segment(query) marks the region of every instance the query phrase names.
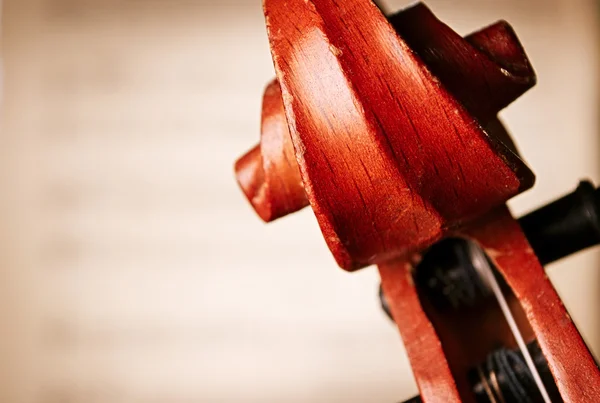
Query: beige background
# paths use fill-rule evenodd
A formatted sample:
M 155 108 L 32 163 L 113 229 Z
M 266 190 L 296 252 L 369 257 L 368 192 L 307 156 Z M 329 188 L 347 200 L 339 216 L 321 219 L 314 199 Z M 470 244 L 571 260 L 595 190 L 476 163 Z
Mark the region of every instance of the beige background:
M 259 1 L 109 0 L 4 0 L 2 39 L 5 90 L 0 147 L 0 313 L 3 327 L 0 342 L 0 403 L 345 402 L 395 402 L 416 392 L 398 335 L 379 310 L 376 297 L 377 275 L 372 269 L 351 275 L 336 268 L 309 210 L 265 227 L 253 214 L 233 180 L 232 163 L 239 154 L 258 140 L 261 89 L 273 73 Z M 598 180 L 597 79 L 597 11 L 593 0 L 500 1 L 496 0 L 429 1 L 432 10 L 463 34 L 501 18 L 509 20 L 518 32 L 539 74 L 539 85 L 503 114 L 522 152 L 539 177 L 536 188 L 513 201 L 514 210 L 519 214 L 574 188 L 581 177 Z M 599 276 L 595 252 L 578 255 L 550 268 L 550 275 L 593 350 L 600 353 Z M 395 1 L 390 8 L 395 9 L 409 2 Z

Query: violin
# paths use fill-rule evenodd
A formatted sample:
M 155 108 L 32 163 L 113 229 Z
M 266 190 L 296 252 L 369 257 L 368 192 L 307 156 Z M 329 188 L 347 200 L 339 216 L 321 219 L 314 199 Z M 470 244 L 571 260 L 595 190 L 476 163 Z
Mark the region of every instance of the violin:
M 260 143 L 235 162 L 236 177 L 246 197 L 262 220 L 269 222 L 311 205 L 327 244 L 339 266 L 350 272 L 376 264 L 381 276 L 381 305 L 395 322 L 406 349 L 420 395 L 411 402 L 600 402 L 600 369 L 544 271 L 544 265 L 600 243 L 600 191 L 588 181 L 582 181 L 575 191 L 519 219 L 513 217 L 505 202 L 534 186 L 535 176 L 523 160 L 497 113 L 536 84 L 536 75 L 521 43 L 508 22 L 500 21 L 462 38 L 420 2 L 388 17 L 370 0 L 264 0 L 264 13 L 276 75 L 264 92 Z

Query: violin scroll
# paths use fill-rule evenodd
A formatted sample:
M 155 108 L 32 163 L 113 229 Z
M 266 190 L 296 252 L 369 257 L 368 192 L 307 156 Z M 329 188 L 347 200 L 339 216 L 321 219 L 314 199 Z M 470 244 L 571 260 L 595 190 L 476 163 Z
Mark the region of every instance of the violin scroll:
M 562 400 L 571 402 L 600 401 L 600 373 L 523 232 L 504 204 L 507 200 L 533 186 L 534 175 L 524 162 L 496 114 L 535 84 L 537 77 L 512 28 L 503 20 L 463 38 L 439 20 L 421 3 L 386 18 L 371 0 L 264 0 L 264 12 L 277 79 L 265 90 L 261 143 L 235 163 L 238 182 L 260 217 L 268 222 L 310 205 L 315 214 L 326 242 L 340 267 L 350 271 L 377 264 L 387 302 L 400 331 L 424 402 L 474 402 L 469 372 L 499 346 L 512 347 L 509 326 L 495 323 L 507 311 L 487 306 L 462 317 L 437 310 L 415 282 L 420 263 L 433 244 L 448 238 L 464 239 L 476 246 L 507 291 L 507 303 L 527 342 L 537 343 Z M 486 331 L 473 331 L 486 322 Z

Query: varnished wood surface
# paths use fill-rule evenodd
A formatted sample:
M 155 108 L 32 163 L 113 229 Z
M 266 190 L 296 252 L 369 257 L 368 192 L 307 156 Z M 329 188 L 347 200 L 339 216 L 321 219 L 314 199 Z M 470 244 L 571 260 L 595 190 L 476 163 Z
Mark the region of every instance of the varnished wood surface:
M 563 303 L 553 287 L 520 228 L 507 209 L 500 209 L 487 217 L 484 225 L 474 224 L 467 234 L 477 241 L 486 252 L 499 271 L 504 277 L 520 302 L 551 370 L 564 402 L 595 402 L 600 400 L 600 372 L 593 357 L 566 310 Z
M 512 301 L 513 311 L 518 321 L 527 320 L 527 324 L 521 323 L 520 328 L 526 340 L 537 340 L 546 358 L 564 402 L 596 402 L 600 396 L 600 375 L 594 359 L 537 259 L 517 223 L 506 209 L 501 208 L 474 224 L 471 229 L 460 231 L 456 235 L 475 240 L 483 248 L 514 293 L 516 300 Z M 423 402 L 472 402 L 473 398 L 465 372 L 483 359 L 479 348 L 487 344 L 489 349 L 502 345 L 512 338 L 506 331 L 483 326 L 479 329 L 469 327 L 468 320 L 451 322 L 451 314 L 446 318 L 433 318 L 427 314 L 413 282 L 414 260 L 400 260 L 379 265 L 383 286 L 407 350 Z M 502 320 L 502 316 L 489 312 L 497 320 Z M 452 325 L 464 327 L 459 330 L 452 329 Z M 474 333 L 467 337 L 461 331 Z M 497 343 L 508 336 L 502 344 Z M 431 322 L 437 322 L 437 328 Z
M 379 265 L 379 272 L 381 276 L 383 288 L 404 343 L 423 402 L 438 403 L 449 402 L 447 403 L 461 402 L 461 398 L 443 348 L 436 331 L 422 306 L 412 278 L 413 264 L 409 261 L 398 260 Z
M 521 160 L 502 142 L 483 131 L 482 127 L 422 61 L 414 56 L 406 42 L 401 39 L 373 3 L 364 0 L 339 3 L 324 1 L 288 3 L 265 1 L 265 13 L 275 66 L 281 87 L 289 125 L 307 194 L 328 244 L 339 264 L 346 269 L 354 269 L 400 256 L 423 247 L 440 238 L 444 229 L 494 207 L 532 185 L 533 177 Z M 450 74 L 444 79 L 460 85 L 460 80 Z M 436 26 L 432 35 L 447 34 Z M 486 74 L 485 64 L 478 74 Z M 456 35 L 452 40 L 463 41 Z
M 510 27 L 503 21 L 464 40 L 436 19 L 422 4 L 396 16 L 396 31 L 370 0 L 353 0 L 341 4 L 333 0 L 305 2 L 284 2 L 265 0 L 264 7 L 272 54 L 287 120 L 306 194 L 332 253 L 341 267 L 351 270 L 379 262 L 385 291 L 408 352 L 416 380 L 424 402 L 473 401 L 465 372 L 483 355 L 468 357 L 458 338 L 444 336 L 452 334 L 452 323 L 435 329 L 421 305 L 411 277 L 411 263 L 418 260 L 418 253 L 442 237 L 468 227 L 470 236 L 481 243 L 515 292 L 546 357 L 564 401 L 594 401 L 600 398 L 600 373 L 573 323 L 565 320 L 566 311 L 518 226 L 502 205 L 512 197 L 533 185 L 533 175 L 520 158 L 495 114 L 534 84 L 536 78 L 523 50 Z M 550 302 L 545 306 L 533 286 L 537 281 Z M 492 346 L 493 338 L 482 335 L 482 345 Z M 555 348 L 557 339 L 572 348 Z M 504 254 L 490 246 L 505 245 Z M 580 380 L 583 376 L 591 379 L 591 385 Z M 518 271 L 527 266 L 531 271 Z
M 305 194 L 284 111 L 281 89 L 277 81 L 273 81 L 267 85 L 263 99 L 262 112 L 261 140 L 260 145 L 255 147 L 237 161 L 235 167 L 237 179 L 246 196 L 258 214 L 264 221 L 268 222 L 297 211 L 309 204 Z
M 396 31 L 426 64 L 431 71 L 478 120 L 485 130 L 514 151 L 514 144 L 497 118 L 498 112 L 532 86 L 535 82 L 535 74 L 516 36 L 509 25 L 502 21 L 467 36 L 464 40 L 447 26 L 437 19 L 425 5 L 419 4 L 390 15 L 389 21 Z M 308 205 L 297 170 L 297 163 L 294 157 L 283 109 L 280 89 L 275 81 L 267 86 L 263 106 L 263 121 L 261 145 L 253 148 L 239 160 L 236 166 L 236 175 L 246 195 L 261 218 L 268 222 L 294 212 Z

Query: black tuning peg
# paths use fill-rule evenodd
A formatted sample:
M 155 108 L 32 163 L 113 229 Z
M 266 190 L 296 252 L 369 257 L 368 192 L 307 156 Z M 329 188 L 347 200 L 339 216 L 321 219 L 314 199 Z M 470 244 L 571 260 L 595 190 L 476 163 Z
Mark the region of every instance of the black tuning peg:
M 531 245 L 542 264 L 548 264 L 587 248 L 600 244 L 600 189 L 596 189 L 590 181 L 582 181 L 574 192 L 563 197 L 521 218 L 519 222 Z

